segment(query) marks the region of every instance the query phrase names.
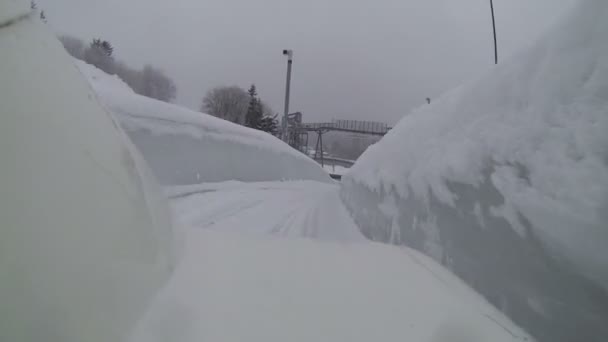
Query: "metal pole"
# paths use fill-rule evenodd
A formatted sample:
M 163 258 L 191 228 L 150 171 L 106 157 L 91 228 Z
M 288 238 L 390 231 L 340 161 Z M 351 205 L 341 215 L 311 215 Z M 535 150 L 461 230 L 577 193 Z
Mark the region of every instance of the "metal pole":
M 493 0 L 490 0 L 491 10 L 492 20 L 493 28 L 494 44 L 495 60 L 495 64 L 499 63 L 498 62 L 498 56 L 497 43 L 497 39 L 496 28 L 494 11 Z
M 293 50 L 283 50 L 283 55 L 287 55 L 288 59 L 287 70 L 286 82 L 285 95 L 285 102 L 283 122 L 283 140 L 288 143 L 289 136 L 288 131 L 288 123 L 287 125 L 288 119 L 289 110 L 290 90 L 291 74 L 292 66 Z
M 324 163 L 323 146 L 323 139 L 322 141 L 323 132 L 322 134 L 320 130 L 319 138 L 320 140 L 320 146 L 321 166 L 324 167 Z

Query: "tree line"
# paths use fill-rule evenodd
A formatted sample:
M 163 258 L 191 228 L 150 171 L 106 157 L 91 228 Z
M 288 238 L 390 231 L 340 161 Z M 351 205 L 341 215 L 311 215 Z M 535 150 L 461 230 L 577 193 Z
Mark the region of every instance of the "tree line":
M 256 85 L 252 84 L 247 92 L 239 86 L 226 86 L 213 88 L 207 92 L 203 99 L 201 107 L 202 112 L 242 125 L 267 132 L 274 135 L 278 134 L 278 122 L 277 118 L 278 114 L 274 114 L 271 108 L 265 103 L 261 99 L 258 95 Z
M 86 45 L 81 39 L 67 35 L 62 35 L 59 39 L 68 53 L 73 57 L 95 66 L 100 69 L 109 74 L 118 76 L 134 90 L 138 94 L 167 102 L 170 102 L 176 98 L 177 92 L 177 88 L 174 81 L 160 69 L 147 64 L 140 70 L 129 67 L 126 63 L 116 60 L 114 48 L 110 42 L 99 38 L 95 38 Z M 38 12 L 41 20 L 46 23 L 47 19 L 44 10 L 40 9 L 35 1 L 31 0 L 30 5 L 31 9 Z
M 141 95 L 153 98 L 166 102 L 170 102 L 176 98 L 177 92 L 177 88 L 174 81 L 160 69 L 147 64 L 141 69 L 136 69 L 129 66 L 123 62 L 115 59 L 115 49 L 109 41 L 95 38 L 87 44 L 78 38 L 66 35 L 62 35 L 59 39 L 68 53 L 72 56 L 94 66 L 103 71 L 112 75 L 116 75 L 126 83 L 137 93 Z
M 118 76 L 138 94 L 163 101 L 170 102 L 176 98 L 177 88 L 174 81 L 160 69 L 147 64 L 141 69 L 136 69 L 119 60 L 115 59 L 115 48 L 109 41 L 95 38 L 86 44 L 83 40 L 69 35 L 62 35 L 59 39 L 68 53 L 73 57 L 92 65 L 109 74 Z M 203 99 L 201 107 L 202 112 L 245 126 L 267 132 L 276 135 L 278 131 L 278 114 L 274 114 L 271 108 L 261 100 L 257 93 L 256 87 L 253 83 L 247 92 L 238 86 L 218 87 L 214 88 L 207 92 Z M 43 10 L 39 10 L 40 19 L 46 23 L 46 16 Z M 32 10 L 38 10 L 37 4 L 32 0 L 31 5 Z
M 115 49 L 109 41 L 98 38 L 93 39 L 88 45 L 78 38 L 66 35 L 62 35 L 59 39 L 68 53 L 72 56 L 96 67 L 109 74 L 118 76 L 133 89 L 136 93 L 163 101 L 170 102 L 175 99 L 177 89 L 173 80 L 161 70 L 150 65 L 146 65 L 140 70 L 129 67 L 126 63 L 115 59 Z M 212 89 L 204 96 L 201 108 L 202 112 L 248 127 L 265 131 L 276 135 L 278 128 L 277 114 L 273 114 L 272 109 L 259 98 L 255 85 L 251 85 L 250 89 L 246 91 L 238 86 L 218 87 Z

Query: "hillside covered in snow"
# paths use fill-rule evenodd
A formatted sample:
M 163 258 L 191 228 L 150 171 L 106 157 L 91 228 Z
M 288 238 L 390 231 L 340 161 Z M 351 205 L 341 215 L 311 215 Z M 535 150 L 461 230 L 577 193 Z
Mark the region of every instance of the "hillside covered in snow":
M 124 82 L 114 75 L 109 75 L 91 65 L 75 59 L 76 65 L 91 84 L 100 100 L 116 117 L 131 139 L 141 152 L 162 185 L 181 185 L 232 180 L 247 181 L 299 180 L 331 181 L 327 173 L 314 161 L 268 133 L 248 128 L 205 114 L 136 94 Z
M 409 246 L 422 251 L 453 271 L 519 324 L 542 341 L 605 341 L 608 336 L 608 189 L 608 33 L 608 2 L 601 0 L 584 0 L 562 23 L 527 51 L 500 65 L 484 76 L 454 89 L 429 105 L 421 107 L 405 117 L 378 143 L 369 148 L 345 176 L 341 196 L 364 234 L 372 240 Z

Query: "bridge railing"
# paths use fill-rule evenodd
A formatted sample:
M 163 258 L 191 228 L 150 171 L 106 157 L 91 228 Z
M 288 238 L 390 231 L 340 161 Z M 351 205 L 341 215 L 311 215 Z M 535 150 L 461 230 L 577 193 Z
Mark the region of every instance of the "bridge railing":
M 301 126 L 302 128 L 313 129 L 334 128 L 336 127 L 334 123 L 330 122 L 324 122 L 320 123 L 303 123 Z
M 387 124 L 379 122 L 366 121 L 352 120 L 332 120 L 332 122 L 310 123 L 302 123 L 301 128 L 309 130 L 320 130 L 324 129 L 331 130 L 340 130 L 356 132 L 379 134 L 383 134 L 387 133 L 390 128 Z
M 333 120 L 333 122 L 337 128 L 347 129 L 349 130 L 370 132 L 377 133 L 386 133 L 389 128 L 387 124 L 379 122 L 366 121 L 352 120 Z

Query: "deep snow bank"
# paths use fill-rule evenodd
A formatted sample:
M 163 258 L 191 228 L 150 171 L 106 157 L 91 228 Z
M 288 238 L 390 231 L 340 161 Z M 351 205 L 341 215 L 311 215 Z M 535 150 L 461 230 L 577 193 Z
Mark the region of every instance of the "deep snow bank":
M 111 76 L 92 66 L 80 61 L 75 62 L 90 81 L 100 98 L 117 117 L 123 127 L 140 150 L 156 175 L 164 185 L 181 185 L 232 180 L 250 181 L 297 180 L 314 180 L 330 182 L 328 174 L 314 161 L 276 138 L 264 132 L 247 128 L 215 117 L 135 94 L 128 86 L 115 76 Z
M 559 27 L 528 51 L 500 66 L 480 79 L 457 88 L 432 104 L 418 109 L 406 117 L 378 143 L 369 148 L 343 179 L 342 197 L 365 234 L 375 240 L 407 245 L 421 250 L 450 268 L 520 324 L 543 341 L 604 341 L 608 336 L 608 248 L 608 74 L 608 1 L 587 0 Z
M 216 231 L 197 228 L 188 229 L 184 256 L 174 276 L 140 326 L 133 342 L 263 341 L 268 342 L 404 341 L 415 342 L 531 342 L 531 338 L 451 274 L 428 258 L 412 250 L 371 243 L 322 242 L 308 239 L 286 239 L 226 232 L 238 228 L 246 230 L 268 220 L 268 214 L 254 217 L 247 211 L 238 211 L 234 215 L 215 217 Z M 350 226 L 341 229 L 357 229 Z
M 61 45 L 34 13 L 28 17 L 29 1 L 2 0 L 0 4 L 0 191 L 0 341 L 97 342 L 124 341 L 152 298 L 169 276 L 172 265 L 172 237 L 167 204 L 140 156 L 110 115 L 96 102 L 94 94 Z

